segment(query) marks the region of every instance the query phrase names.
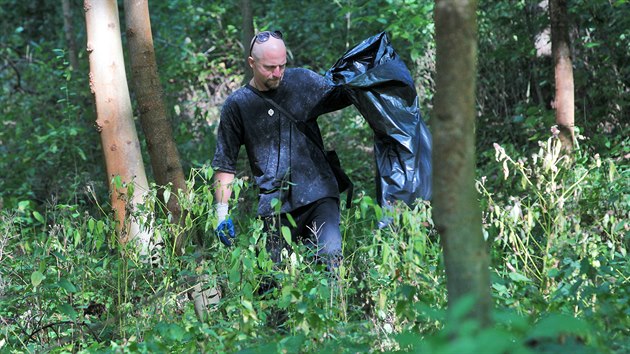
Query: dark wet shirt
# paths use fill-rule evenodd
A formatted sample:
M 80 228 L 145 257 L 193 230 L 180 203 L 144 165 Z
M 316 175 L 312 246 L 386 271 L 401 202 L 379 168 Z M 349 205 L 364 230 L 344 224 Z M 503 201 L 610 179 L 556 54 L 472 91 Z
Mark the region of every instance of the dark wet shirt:
M 258 214 L 265 217 L 274 213 L 270 202 L 275 198 L 282 201 L 281 212 L 288 212 L 326 197 L 339 197 L 338 187 L 333 173 L 320 148 L 304 135 L 292 121 L 246 86 L 232 93 L 225 102 L 222 109 L 217 139 L 217 146 L 212 166 L 215 170 L 236 174 L 236 164 L 240 147 L 244 144 L 253 175 L 260 192 Z M 286 70 L 278 89 L 261 92 L 262 95 L 274 101 L 293 115 L 294 119 L 305 124 L 305 129 L 310 129 L 321 143 L 321 134 L 316 120 L 320 115 L 348 106 L 350 102 L 341 89 L 333 86 L 321 76 L 309 70 L 296 68 Z

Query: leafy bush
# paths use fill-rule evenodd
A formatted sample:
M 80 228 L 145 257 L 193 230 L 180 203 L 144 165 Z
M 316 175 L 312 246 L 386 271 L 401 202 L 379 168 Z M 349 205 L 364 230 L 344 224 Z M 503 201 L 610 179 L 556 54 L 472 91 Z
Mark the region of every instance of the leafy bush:
M 383 210 L 366 194 L 356 195 L 354 208 L 341 210 L 345 258 L 334 274 L 316 262 L 308 248 L 295 242 L 282 263 L 274 265 L 265 252 L 266 237 L 261 221 L 244 213 L 239 217 L 237 246 L 227 250 L 212 236 L 216 221 L 213 208 L 212 171 L 205 167 L 192 172 L 187 195 L 174 196 L 189 213 L 184 227 L 168 223 L 168 216 L 156 214 L 153 231 L 165 240 L 158 265 L 136 258 L 117 242 L 113 226 L 105 214 L 95 217 L 72 205 L 60 204 L 39 212 L 31 202 L 20 202 L 15 210 L 2 212 L 0 317 L 4 325 L 0 335 L 0 348 L 10 351 L 108 351 L 117 352 L 162 351 L 178 352 L 223 351 L 231 352 L 330 351 L 335 352 L 415 350 L 436 352 L 475 351 L 480 343 L 494 343 L 482 348 L 499 353 L 571 350 L 578 352 L 609 349 L 620 353 L 627 348 L 627 309 L 628 293 L 623 274 L 627 274 L 626 245 L 628 198 L 622 183 L 628 172 L 625 166 L 616 166 L 613 159 L 581 156 L 570 164 L 558 155 L 554 137 L 544 142 L 534 158 L 516 158 L 497 145 L 497 178 L 479 181 L 488 239 L 493 247 L 493 291 L 497 306 L 494 327 L 484 329 L 464 319 L 473 302 L 463 301 L 446 313 L 445 277 L 438 237 L 432 224 L 430 203 L 420 203 L 412 209 L 399 204 L 392 210 Z M 194 283 L 220 292 L 221 301 L 210 306 L 205 320 L 199 321 L 188 295 Z M 183 256 L 176 256 L 171 235 L 183 233 L 204 246 L 200 248 L 190 245 Z M 248 182 L 238 179 L 236 202 L 248 195 Z M 156 193 L 140 212 L 158 213 Z M 395 220 L 384 229 L 375 229 L 375 223 L 386 215 Z M 590 188 L 605 183 L 605 191 Z
M 91 114 L 82 109 L 80 105 L 85 98 L 77 95 L 77 86 L 84 82 L 76 78 L 65 59 L 65 52 L 58 50 L 51 50 L 44 46 L 33 46 L 30 50 L 30 61 L 8 48 L 1 51 L 15 62 L 17 77 L 12 76 L 5 78 L 11 81 L 20 79 L 23 85 L 28 86 L 13 92 L 7 87 L 3 87 L 5 95 L 0 96 L 0 104 L 3 108 L 0 117 L 3 128 L 0 132 L 0 151 L 3 157 L 0 161 L 0 169 L 10 172 L 0 180 L 0 199 L 8 209 L 16 208 L 18 201 L 30 199 L 40 204 L 47 203 L 66 203 L 87 205 L 87 186 L 91 185 L 100 195 L 105 189 L 98 176 L 103 174 L 103 166 L 92 162 L 102 160 L 100 145 L 90 143 L 99 140 L 98 135 L 91 125 L 89 118 Z M 44 76 L 52 80 L 41 80 Z

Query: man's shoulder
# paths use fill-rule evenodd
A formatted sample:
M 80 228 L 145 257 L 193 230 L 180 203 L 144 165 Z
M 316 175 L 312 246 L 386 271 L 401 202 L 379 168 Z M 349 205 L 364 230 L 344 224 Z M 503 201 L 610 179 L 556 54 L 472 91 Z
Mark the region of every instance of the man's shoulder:
M 290 68 L 285 73 L 285 82 L 289 83 L 291 89 L 296 89 L 303 90 L 307 87 L 321 87 L 326 85 L 326 81 L 324 77 L 309 69 L 305 68 Z
M 297 68 L 287 68 L 285 72 L 285 76 L 288 75 L 297 77 L 308 78 L 317 78 L 322 76 L 309 69 L 300 67 L 295 67 Z
M 238 105 L 239 103 L 246 102 L 252 93 L 246 86 L 242 86 L 230 94 L 229 94 L 224 103 L 224 106 L 228 106 L 236 104 Z
M 250 90 L 244 85 L 232 92 L 228 97 L 228 99 L 234 100 L 238 100 L 244 97 L 248 97 L 247 96 L 250 92 L 249 93 Z

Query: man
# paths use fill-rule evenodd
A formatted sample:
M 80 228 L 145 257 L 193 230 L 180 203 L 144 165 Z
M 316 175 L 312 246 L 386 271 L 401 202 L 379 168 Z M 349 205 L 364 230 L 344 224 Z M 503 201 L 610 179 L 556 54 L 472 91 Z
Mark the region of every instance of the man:
M 346 107 L 351 103 L 339 87 L 334 87 L 322 77 L 309 70 L 300 68 L 286 69 L 287 60 L 285 44 L 280 31 L 266 31 L 258 34 L 252 39 L 248 63 L 253 71 L 253 77 L 249 83 L 229 96 L 222 109 L 217 139 L 217 146 L 212 166 L 215 170 L 217 212 L 219 224 L 215 233 L 223 243 L 229 246 L 235 235 L 231 219 L 227 217 L 231 187 L 236 171 L 236 162 L 240 147 L 244 144 L 255 182 L 259 189 L 258 215 L 264 219 L 268 234 L 267 249 L 273 261 L 279 262 L 282 248 L 286 246 L 279 232 L 281 226 L 290 226 L 293 238 L 302 237 L 306 244 L 316 248 L 317 255 L 323 257 L 326 264 L 334 267 L 341 253 L 341 243 L 339 203 L 339 189 L 333 172 L 320 146 L 324 146 L 316 120 L 319 115 Z M 287 217 L 288 212 L 295 221 L 298 227 L 291 227 Z M 279 209 L 272 206 L 273 199 L 279 201 Z

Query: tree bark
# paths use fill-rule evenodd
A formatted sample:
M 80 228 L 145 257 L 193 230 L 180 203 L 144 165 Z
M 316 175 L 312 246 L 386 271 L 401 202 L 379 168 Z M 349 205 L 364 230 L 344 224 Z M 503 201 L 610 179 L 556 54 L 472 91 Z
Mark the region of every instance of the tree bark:
M 166 202 L 166 206 L 172 217 L 172 222 L 178 224 L 183 221 L 181 208 L 177 195 L 181 192 L 186 192 L 186 183 L 178 150 L 173 138 L 172 128 L 164 99 L 158 72 L 152 36 L 148 4 L 148 0 L 125 0 L 124 4 L 126 29 L 133 81 L 133 85 L 139 109 L 141 126 L 146 137 L 151 164 L 156 183 L 163 188 L 170 183 L 173 191 L 172 195 Z M 177 253 L 181 254 L 184 238 L 174 234 Z
M 436 31 L 436 89 L 433 128 L 433 192 L 434 220 L 441 238 L 445 261 L 449 309 L 466 295 L 472 295 L 476 302 L 469 315 L 484 326 L 489 324 L 492 304 L 489 276 L 489 258 L 482 232 L 481 214 L 475 184 L 475 96 L 477 37 L 476 12 L 477 2 L 472 0 L 437 0 L 434 12 Z
M 241 37 L 241 41 L 244 47 L 243 52 L 243 59 L 244 59 L 242 63 L 243 67 L 244 79 L 243 83 L 247 83 L 251 79 L 253 75 L 250 68 L 248 64 L 247 58 L 249 57 L 249 52 L 251 40 L 254 36 L 253 13 L 251 0 L 241 0 L 242 26 Z
M 77 53 L 77 47 L 75 38 L 75 34 L 72 22 L 72 13 L 70 5 L 70 0 L 62 0 L 62 4 L 64 23 L 64 29 L 69 60 L 72 69 L 76 71 L 79 67 Z
M 142 158 L 140 146 L 134 123 L 125 70 L 117 5 L 116 0 L 86 0 L 84 4 L 87 33 L 87 50 L 89 54 L 90 71 L 89 75 L 90 89 L 94 95 L 97 115 L 96 125 L 101 137 L 101 141 L 104 154 L 108 178 L 111 182 L 115 177 L 119 176 L 123 186 L 117 186 L 117 183 L 110 183 L 111 201 L 118 223 L 117 228 L 122 243 L 132 240 L 139 242 L 141 255 L 147 253 L 152 232 L 143 221 L 130 215 L 138 204 L 142 204 L 149 189 Z M 133 185 L 133 193 L 128 198 L 129 186 Z
M 549 0 L 549 8 L 551 24 L 551 34 L 552 52 L 554 60 L 555 82 L 555 95 L 556 123 L 560 132 L 559 137 L 562 144 L 563 150 L 569 152 L 573 150 L 574 136 L 574 85 L 568 23 L 567 0 Z

